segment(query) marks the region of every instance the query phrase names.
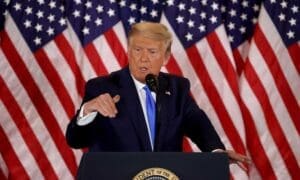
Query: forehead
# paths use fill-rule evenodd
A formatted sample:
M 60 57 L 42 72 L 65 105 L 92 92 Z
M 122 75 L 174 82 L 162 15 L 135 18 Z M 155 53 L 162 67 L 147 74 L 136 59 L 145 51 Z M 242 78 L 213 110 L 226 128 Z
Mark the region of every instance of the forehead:
M 162 48 L 164 44 L 164 41 L 163 40 L 159 40 L 147 37 L 137 34 L 132 36 L 129 39 L 129 46 L 138 46 L 148 48 Z

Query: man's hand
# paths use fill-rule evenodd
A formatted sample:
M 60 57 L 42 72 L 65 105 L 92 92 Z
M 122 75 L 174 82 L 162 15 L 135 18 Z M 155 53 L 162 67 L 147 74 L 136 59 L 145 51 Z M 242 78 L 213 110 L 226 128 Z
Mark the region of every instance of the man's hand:
M 118 111 L 115 105 L 120 100 L 120 96 L 118 95 L 111 97 L 111 95 L 107 93 L 103 94 L 102 94 L 95 98 L 85 103 L 84 106 L 83 114 L 84 116 L 92 112 L 99 112 L 102 116 L 107 117 L 114 118 L 118 112 Z
M 227 154 L 229 158 L 229 162 L 232 163 L 236 163 L 239 167 L 245 171 L 247 171 L 247 164 L 250 164 L 251 160 L 246 156 L 235 152 L 231 150 L 219 150 L 215 152 L 222 152 L 227 153 Z
M 249 157 L 246 156 L 235 152 L 231 150 L 225 150 L 225 153 L 227 153 L 229 158 L 229 162 L 232 163 L 236 163 L 239 167 L 245 171 L 247 171 L 247 166 L 245 165 L 250 164 L 251 161 L 250 161 Z

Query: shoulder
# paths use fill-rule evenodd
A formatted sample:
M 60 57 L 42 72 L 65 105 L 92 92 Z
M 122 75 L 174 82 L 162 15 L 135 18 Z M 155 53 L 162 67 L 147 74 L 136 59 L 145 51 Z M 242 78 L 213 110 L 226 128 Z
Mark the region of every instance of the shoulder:
M 96 77 L 91 79 L 87 81 L 86 86 L 86 88 L 102 87 L 109 86 L 114 86 L 118 85 L 120 80 L 121 74 L 123 70 L 122 68 L 121 70 L 115 71 L 107 75 Z
M 172 74 L 166 73 L 161 72 L 160 75 L 160 82 L 163 81 L 161 82 L 166 82 L 170 85 L 168 86 L 180 86 L 185 87 L 189 89 L 190 85 L 190 83 L 188 79 L 184 77 Z

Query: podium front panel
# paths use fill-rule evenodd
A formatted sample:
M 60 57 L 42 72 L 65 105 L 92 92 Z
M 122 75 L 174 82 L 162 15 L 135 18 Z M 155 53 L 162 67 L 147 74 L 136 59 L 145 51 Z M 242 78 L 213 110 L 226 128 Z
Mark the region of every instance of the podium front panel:
M 93 179 L 102 180 L 132 180 L 135 176 L 135 180 L 151 180 L 158 179 L 162 180 L 167 179 L 176 179 L 176 177 L 181 180 L 229 180 L 229 171 L 228 156 L 224 153 L 192 153 L 170 152 L 125 152 L 92 152 L 90 153 L 85 153 L 82 158 L 78 171 L 77 179 L 82 180 L 95 180 Z

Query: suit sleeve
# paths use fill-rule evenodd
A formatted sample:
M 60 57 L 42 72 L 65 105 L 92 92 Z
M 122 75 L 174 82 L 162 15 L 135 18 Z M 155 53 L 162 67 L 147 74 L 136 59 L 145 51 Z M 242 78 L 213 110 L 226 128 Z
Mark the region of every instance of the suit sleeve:
M 87 125 L 83 126 L 79 126 L 77 123 L 77 119 L 79 115 L 79 110 L 78 110 L 74 117 L 71 120 L 71 121 L 68 126 L 66 132 L 66 139 L 69 146 L 73 148 L 80 148 L 89 147 L 93 141 L 94 136 L 93 134 L 96 122 L 94 121 Z M 90 92 L 93 88 L 94 84 L 91 80 L 86 83 L 85 89 L 85 93 L 81 106 L 86 102 L 94 98 L 95 96 Z M 96 115 L 99 116 L 99 115 L 100 114 Z
M 197 144 L 198 148 L 205 152 L 210 152 L 216 149 L 225 149 L 225 148 L 212 124 L 210 120 L 207 116 L 204 111 L 200 109 L 194 100 L 189 94 L 190 84 L 188 80 L 185 80 L 183 86 L 187 87 L 186 92 L 185 108 L 184 117 L 186 117 L 184 121 L 184 131 L 187 136 L 196 144 Z

